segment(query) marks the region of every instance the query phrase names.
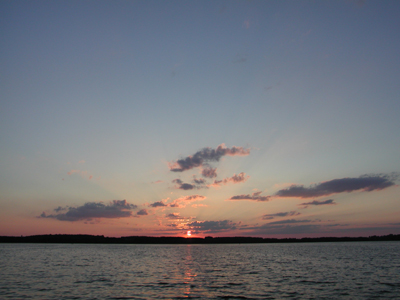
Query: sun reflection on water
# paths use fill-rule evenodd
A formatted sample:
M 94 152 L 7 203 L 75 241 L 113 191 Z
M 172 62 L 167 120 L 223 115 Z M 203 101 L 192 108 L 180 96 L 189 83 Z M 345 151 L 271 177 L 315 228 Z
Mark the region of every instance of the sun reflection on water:
M 188 297 L 192 294 L 192 290 L 196 285 L 194 284 L 195 278 L 197 275 L 194 270 L 193 265 L 194 263 L 192 255 L 192 247 L 191 245 L 187 245 L 186 250 L 186 254 L 184 264 L 184 282 L 185 286 L 184 291 L 184 295 Z

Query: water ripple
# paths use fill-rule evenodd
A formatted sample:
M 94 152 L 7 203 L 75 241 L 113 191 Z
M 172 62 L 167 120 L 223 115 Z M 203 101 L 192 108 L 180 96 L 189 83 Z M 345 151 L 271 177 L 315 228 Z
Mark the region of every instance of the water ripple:
M 286 244 L 200 245 L 76 245 L 4 244 L 0 245 L 0 258 L 1 274 L 0 299 L 181 299 L 359 299 L 397 299 L 400 292 L 400 242 L 355 242 L 351 243 Z

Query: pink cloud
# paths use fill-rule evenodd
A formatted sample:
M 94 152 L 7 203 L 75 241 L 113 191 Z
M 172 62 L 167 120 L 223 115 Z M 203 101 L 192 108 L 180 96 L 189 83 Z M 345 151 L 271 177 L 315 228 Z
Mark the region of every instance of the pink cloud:
M 71 175 L 75 173 L 79 173 L 82 171 L 78 170 L 72 170 L 66 173 L 69 175 Z
M 186 196 L 175 199 L 173 202 L 169 204 L 170 207 L 174 207 L 181 208 L 185 207 L 189 201 L 201 201 L 205 199 L 206 199 L 206 197 L 201 195 L 188 195 L 190 196 Z

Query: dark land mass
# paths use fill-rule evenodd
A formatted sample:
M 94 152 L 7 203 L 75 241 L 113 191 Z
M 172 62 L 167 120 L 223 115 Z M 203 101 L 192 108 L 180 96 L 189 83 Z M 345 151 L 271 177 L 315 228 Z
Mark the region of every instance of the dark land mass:
M 133 236 L 117 238 L 91 235 L 77 235 L 59 234 L 53 235 L 44 235 L 22 236 L 18 237 L 12 236 L 0 236 L 0 243 L 68 243 L 91 244 L 217 244 L 240 243 L 297 243 L 320 242 L 342 242 L 365 241 L 400 241 L 400 234 L 396 235 L 391 234 L 383 236 L 355 237 L 329 237 L 307 238 L 284 238 L 280 239 L 276 238 L 244 237 L 213 237 L 209 236 L 204 238 L 165 237 Z

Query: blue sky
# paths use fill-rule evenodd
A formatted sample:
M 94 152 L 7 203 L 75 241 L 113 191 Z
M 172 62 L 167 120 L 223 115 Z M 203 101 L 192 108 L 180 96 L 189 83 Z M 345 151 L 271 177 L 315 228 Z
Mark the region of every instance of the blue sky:
M 400 233 L 399 177 L 400 47 L 400 4 L 395 1 L 19 1 L 3 1 L 0 5 L 0 150 L 0 235 L 21 235 L 51 233 L 87 233 L 111 236 L 142 235 L 182 235 L 189 230 L 198 235 L 316 236 L 339 235 L 363 235 Z M 334 189 L 313 198 L 277 197 L 279 191 L 302 185 L 307 189 L 322 183 L 348 178 L 339 184 L 356 184 L 347 190 Z M 201 163 L 181 172 L 171 171 L 172 165 L 197 153 L 202 159 Z M 203 156 L 205 149 L 217 151 L 219 146 L 225 154 L 211 158 Z M 232 201 L 231 196 L 264 196 L 268 201 L 246 199 Z M 214 169 L 217 177 L 202 176 L 203 169 Z M 182 189 L 181 183 L 193 185 L 191 189 Z M 232 149 L 239 149 L 240 155 L 231 155 Z M 173 207 L 174 203 L 184 203 L 184 207 Z M 203 179 L 203 184 L 193 184 L 195 180 Z M 159 201 L 165 206 L 151 206 Z

